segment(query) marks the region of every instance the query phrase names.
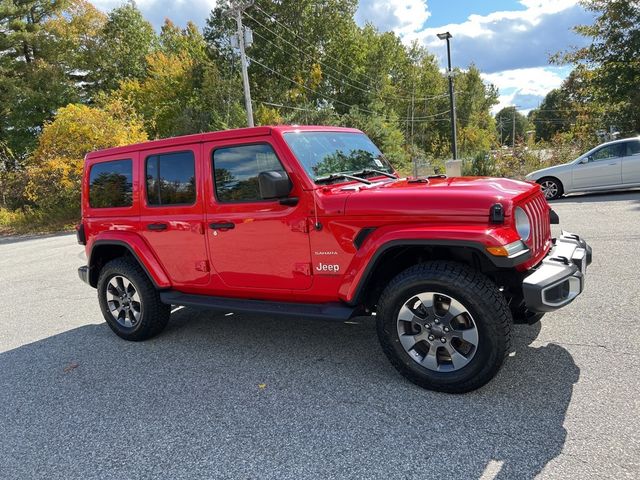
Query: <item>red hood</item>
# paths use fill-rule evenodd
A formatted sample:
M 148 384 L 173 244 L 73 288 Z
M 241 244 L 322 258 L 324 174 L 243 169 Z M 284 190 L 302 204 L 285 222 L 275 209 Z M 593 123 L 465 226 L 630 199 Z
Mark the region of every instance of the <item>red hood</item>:
M 441 216 L 442 215 L 487 216 L 492 205 L 501 202 L 507 216 L 511 215 L 512 205 L 540 189 L 537 185 L 519 181 L 501 178 L 477 177 L 457 177 L 453 178 L 433 178 L 427 183 L 411 183 L 405 179 L 371 186 L 360 186 L 346 199 L 345 215 L 401 215 L 412 214 Z

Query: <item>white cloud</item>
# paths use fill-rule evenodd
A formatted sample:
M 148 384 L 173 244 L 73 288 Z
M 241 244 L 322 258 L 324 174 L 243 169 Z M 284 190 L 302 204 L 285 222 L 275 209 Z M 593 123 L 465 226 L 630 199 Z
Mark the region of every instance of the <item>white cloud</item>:
M 426 1 L 422 0 L 375 0 L 371 1 L 361 1 L 355 17 L 359 23 L 371 22 L 380 29 L 386 31 L 391 30 L 402 36 L 414 34 L 421 30 L 430 15 Z
M 501 91 L 500 103 L 493 108 L 493 114 L 507 106 L 517 105 L 519 110 L 526 112 L 537 107 L 539 103 L 550 90 L 557 88 L 561 85 L 568 72 L 566 67 L 534 67 L 502 71 L 482 75 L 483 80 L 496 86 Z
M 581 44 L 585 41 L 571 29 L 577 24 L 589 23 L 593 17 L 573 0 L 542 1 L 538 0 L 522 0 L 521 3 L 526 6 L 527 10 L 494 12 L 487 15 L 470 15 L 466 21 L 458 24 L 450 24 L 435 28 L 428 28 L 412 35 L 404 36 L 405 41 L 418 39 L 443 60 L 445 54 L 443 42 L 437 39 L 436 33 L 449 30 L 453 36 L 452 43 L 452 56 L 456 65 L 465 67 L 474 62 L 484 72 L 494 72 L 547 65 L 551 55 L 574 44 Z

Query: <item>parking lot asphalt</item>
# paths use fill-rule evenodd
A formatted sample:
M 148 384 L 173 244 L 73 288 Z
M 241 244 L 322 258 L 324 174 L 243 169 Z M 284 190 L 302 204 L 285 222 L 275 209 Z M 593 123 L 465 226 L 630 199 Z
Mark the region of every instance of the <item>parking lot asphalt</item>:
M 0 238 L 0 479 L 181 478 L 278 479 L 299 478 L 484 478 L 640 478 L 640 191 L 613 194 L 574 196 L 553 203 L 564 229 L 584 235 L 595 250 L 584 294 L 567 308 L 548 315 L 536 326 L 515 326 L 514 351 L 497 377 L 480 391 L 458 396 L 427 392 L 404 380 L 389 364 L 378 345 L 373 321 L 364 318 L 348 324 L 211 312 L 184 308 L 174 312 L 167 331 L 151 341 L 131 344 L 114 336 L 101 318 L 95 291 L 78 280 L 76 268 L 84 263 L 83 250 L 70 235 L 35 238 Z

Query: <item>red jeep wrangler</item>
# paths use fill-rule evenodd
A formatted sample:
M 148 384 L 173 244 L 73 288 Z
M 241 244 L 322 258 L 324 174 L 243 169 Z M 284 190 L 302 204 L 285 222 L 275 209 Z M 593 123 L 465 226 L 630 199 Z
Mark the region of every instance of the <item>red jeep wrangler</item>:
M 345 321 L 357 315 L 375 315 L 382 349 L 396 368 L 408 379 L 425 388 L 449 392 L 465 392 L 482 386 L 496 374 L 510 348 L 511 323 L 534 323 L 545 313 L 569 304 L 583 290 L 585 269 L 591 260 L 591 250 L 584 240 L 570 233 L 552 240 L 550 224 L 558 221 L 537 185 L 499 178 L 400 178 L 375 146 L 360 130 L 329 127 L 258 127 L 173 138 L 90 153 L 86 158 L 82 196 L 82 222 L 78 227 L 78 240 L 85 246 L 89 265 L 79 268 L 80 278 L 98 290 L 99 303 L 109 327 L 120 337 L 138 342 L 160 333 L 169 321 L 171 305 L 210 307 L 218 310 L 328 319 Z

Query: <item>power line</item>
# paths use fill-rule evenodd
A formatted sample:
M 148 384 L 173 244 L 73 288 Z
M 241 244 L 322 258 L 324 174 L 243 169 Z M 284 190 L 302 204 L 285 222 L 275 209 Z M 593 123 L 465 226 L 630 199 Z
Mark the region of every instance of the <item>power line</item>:
M 323 71 L 323 75 L 324 75 L 337 81 L 356 89 L 366 93 L 375 93 L 370 90 L 364 89 L 345 81 L 345 80 L 337 78 Z M 278 45 L 274 42 L 270 40 L 256 31 L 255 34 L 256 35 L 285 53 L 289 53 L 287 51 Z M 311 58 L 313 56 L 304 52 L 303 53 L 307 56 Z M 318 61 L 321 65 L 325 66 L 323 63 Z M 312 58 L 314 61 L 316 59 Z
M 323 75 L 327 77 L 366 93 L 377 93 L 370 90 L 366 90 L 359 87 L 351 84 L 339 78 L 337 78 L 323 71 Z M 277 44 L 269 39 L 265 37 L 256 31 L 253 33 L 267 42 L 285 53 L 289 53 L 287 51 Z M 444 94 L 431 97 L 424 97 L 419 100 L 424 100 L 442 97 L 446 96 L 448 94 Z
M 353 88 L 368 93 L 379 94 L 383 96 L 405 100 L 410 100 L 411 96 L 404 96 L 388 94 L 380 91 L 375 91 L 371 89 L 370 85 L 364 83 L 356 79 L 352 79 L 342 72 L 316 58 L 310 53 L 305 51 L 295 44 L 291 42 L 278 33 L 271 29 L 263 23 L 248 14 L 245 15 L 260 26 L 280 39 L 301 53 L 314 61 L 339 75 L 366 87 L 366 89 L 355 85 L 345 80 L 339 79 L 325 72 L 325 75 Z M 312 44 L 299 35 L 292 31 L 287 27 L 276 19 L 265 12 L 256 5 L 256 8 L 271 19 L 285 30 L 302 40 L 309 46 L 313 46 Z M 447 93 L 430 96 L 417 98 L 414 100 L 427 100 L 446 97 Z M 285 53 L 289 53 L 281 47 L 258 32 L 254 32 L 263 39 L 275 46 Z M 337 63 L 344 64 L 338 60 L 330 56 L 325 54 L 326 57 L 333 60 Z M 351 72 L 358 73 L 349 67 Z M 375 83 L 373 79 L 366 77 L 369 80 Z
M 290 82 L 299 86 L 325 100 L 328 100 L 350 108 L 354 106 L 358 108 L 360 111 L 381 117 L 388 121 L 411 121 L 408 119 L 403 120 L 401 119 L 393 119 L 386 115 L 369 110 L 354 104 L 350 104 L 329 96 L 323 94 L 273 69 L 253 58 L 248 56 L 247 58 L 253 63 L 258 65 L 272 73 Z M 419 120 L 425 121 L 448 112 L 440 112 L 431 116 L 419 117 Z
M 262 9 L 259 5 L 255 5 L 255 8 L 272 21 L 280 25 L 284 29 L 289 32 L 297 38 L 301 40 L 308 45 L 313 47 L 314 45 L 303 37 L 299 35 L 277 19 L 273 16 Z M 368 80 L 372 80 L 369 77 L 359 72 L 357 72 L 351 67 L 345 64 L 338 59 L 328 55 L 325 56 L 338 64 L 342 65 L 350 71 L 367 79 Z M 363 83 L 356 79 L 357 82 L 367 86 L 367 85 Z
M 259 103 L 264 105 L 271 106 L 279 108 L 285 108 L 294 110 L 310 112 L 317 113 L 326 113 L 333 116 L 340 117 L 340 116 L 337 112 L 330 110 L 324 110 L 326 111 L 315 109 L 305 108 L 296 106 L 280 104 L 276 103 L 257 100 L 254 100 L 255 103 Z
M 310 112 L 315 113 L 325 113 L 333 116 L 340 117 L 340 116 L 337 112 L 330 110 L 313 109 L 296 106 L 264 101 L 260 100 L 253 100 L 254 103 L 259 103 L 261 104 L 278 108 L 285 108 L 294 110 Z M 448 119 L 438 119 L 432 120 L 437 116 L 447 114 L 449 110 L 425 117 L 417 117 L 413 120 L 416 122 L 431 121 L 448 121 Z M 399 119 L 398 121 L 403 123 L 412 121 L 409 119 Z
M 330 100 L 348 107 L 352 107 L 353 105 L 348 104 L 337 99 L 327 96 L 325 96 L 301 83 L 265 65 L 259 61 L 251 57 L 248 57 L 251 62 L 255 63 L 260 66 L 274 74 L 291 82 L 315 94 L 328 100 Z M 364 111 L 370 113 L 374 113 L 367 110 L 361 109 Z

